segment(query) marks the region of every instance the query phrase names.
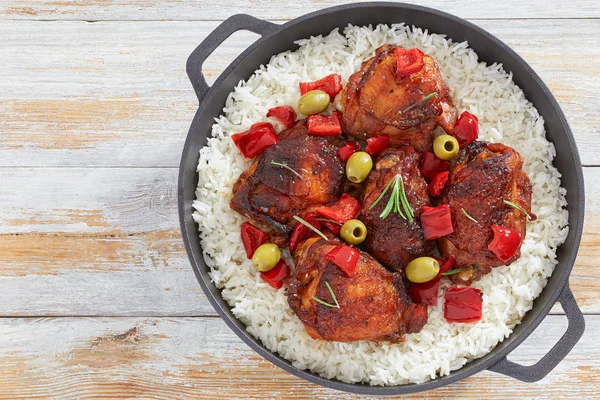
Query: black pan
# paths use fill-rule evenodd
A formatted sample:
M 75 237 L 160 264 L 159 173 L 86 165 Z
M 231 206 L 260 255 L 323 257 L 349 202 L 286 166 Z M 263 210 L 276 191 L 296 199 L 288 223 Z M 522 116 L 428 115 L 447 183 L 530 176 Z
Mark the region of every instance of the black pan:
M 433 9 L 400 3 L 360 3 L 330 8 L 306 15 L 281 26 L 243 14 L 233 16 L 222 23 L 194 50 L 187 62 L 187 72 L 200 103 L 186 140 L 180 167 L 178 194 L 178 201 L 182 234 L 191 263 L 204 292 L 215 309 L 234 332 L 255 351 L 276 365 L 293 374 L 312 382 L 331 388 L 355 393 L 375 395 L 396 395 L 434 389 L 460 380 L 486 369 L 528 382 L 538 381 L 548 374 L 569 352 L 583 334 L 585 322 L 568 285 L 568 279 L 576 257 L 581 237 L 584 217 L 584 183 L 581 163 L 573 136 L 561 109 L 547 87 L 525 61 L 501 41 L 475 25 L 454 16 Z M 374 387 L 362 384 L 351 384 L 321 377 L 308 371 L 295 368 L 291 363 L 265 348 L 259 341 L 246 332 L 245 326 L 232 315 L 230 308 L 210 279 L 199 241 L 198 228 L 192 218 L 192 204 L 198 179 L 196 171 L 199 149 L 206 144 L 214 118 L 220 114 L 228 95 L 239 81 L 247 78 L 262 64 L 266 64 L 272 55 L 296 48 L 295 40 L 321 34 L 328 34 L 333 28 L 342 28 L 349 24 L 362 25 L 400 22 L 428 29 L 430 32 L 446 34 L 456 42 L 466 41 L 486 63 L 501 62 L 506 70 L 513 72 L 513 79 L 545 119 L 547 136 L 555 145 L 557 153 L 554 163 L 562 175 L 562 186 L 567 189 L 570 230 L 566 241 L 558 250 L 558 263 L 546 287 L 527 314 L 511 335 L 485 356 L 470 362 L 452 374 L 424 383 L 390 387 Z M 533 332 L 557 301 L 561 304 L 568 318 L 568 329 L 555 346 L 538 362 L 531 366 L 523 366 L 507 360 L 506 356 Z M 262 36 L 230 65 L 210 88 L 202 73 L 203 62 L 229 35 L 240 30 L 249 30 Z

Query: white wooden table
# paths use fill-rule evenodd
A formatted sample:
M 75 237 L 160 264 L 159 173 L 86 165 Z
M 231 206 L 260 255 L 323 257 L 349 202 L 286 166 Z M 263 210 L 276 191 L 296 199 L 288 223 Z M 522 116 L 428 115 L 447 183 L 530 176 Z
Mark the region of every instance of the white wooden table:
M 176 204 L 176 174 L 183 142 L 198 103 L 183 69 L 189 52 L 224 18 L 243 11 L 278 23 L 339 2 L 328 0 L 310 2 L 282 1 L 71 0 L 3 0 L 0 4 L 0 268 L 0 398 L 67 398 L 132 397 L 155 398 L 340 398 L 346 395 L 310 384 L 281 371 L 251 351 L 221 321 L 203 295 L 187 261 L 179 233 Z M 419 2 L 468 19 L 501 38 L 525 58 L 547 83 L 566 113 L 577 140 L 585 168 L 587 211 L 584 238 L 570 284 L 586 316 L 587 328 L 582 340 L 562 363 L 540 383 L 526 384 L 487 371 L 440 390 L 417 395 L 413 398 L 600 398 L 600 247 L 600 39 L 600 2 L 593 0 L 525 2 L 521 1 L 426 0 Z M 510 358 L 530 365 L 542 356 L 565 330 L 566 318 L 557 306 L 532 336 Z M 205 72 L 211 80 L 257 36 L 244 32 L 233 35 L 208 61 Z

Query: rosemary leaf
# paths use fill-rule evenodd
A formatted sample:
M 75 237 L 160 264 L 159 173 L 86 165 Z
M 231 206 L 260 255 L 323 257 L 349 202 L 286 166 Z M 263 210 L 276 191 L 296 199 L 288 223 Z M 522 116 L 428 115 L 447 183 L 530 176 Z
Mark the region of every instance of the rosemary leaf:
M 433 92 L 426 96 L 425 96 L 415 103 L 411 105 L 405 109 L 400 112 L 400 114 L 403 114 L 408 111 L 418 106 L 428 100 L 432 98 L 437 96 L 438 94 L 437 92 Z
M 319 235 L 325 240 L 328 240 L 327 236 L 318 229 L 308 222 L 300 217 L 296 216 L 294 216 L 294 219 L 300 223 L 304 225 Z
M 332 289 L 329 283 L 326 280 L 325 284 L 327 287 L 331 295 L 337 306 L 337 308 L 340 308 L 340 306 L 335 295 L 335 294 Z
M 478 224 L 480 223 L 474 218 L 470 215 L 468 214 L 464 208 L 461 208 L 463 214 L 470 220 Z
M 402 177 L 399 175 L 399 183 L 401 188 L 400 197 L 405 212 L 407 216 L 408 221 L 412 223 L 414 220 L 414 215 L 407 198 L 404 186 Z
M 452 269 L 441 274 L 442 275 L 446 276 L 451 275 L 462 272 L 463 271 L 467 269 L 468 268 L 462 268 L 458 269 Z
M 398 185 L 398 175 L 396 175 L 395 178 L 395 189 L 398 188 L 396 192 L 396 196 L 394 200 L 393 207 L 393 212 L 399 213 L 400 215 L 401 211 L 400 203 L 401 201 L 401 193 L 400 189 Z
M 400 215 L 402 219 L 406 220 L 407 218 L 403 212 L 402 213 L 401 202 L 404 207 L 403 188 L 404 190 L 403 183 L 401 176 L 399 174 L 397 175 L 396 176 L 396 187 L 398 188 L 397 193 L 397 195 L 395 205 L 395 212 L 396 212 Z
M 331 307 L 334 308 L 340 308 L 336 306 L 328 303 L 314 296 L 313 295 L 312 299 L 317 302 L 325 306 Z
M 333 308 L 340 308 L 340 306 L 334 293 L 329 283 L 326 280 L 325 284 L 327 288 L 331 295 L 331 296 L 335 303 L 335 305 L 326 302 L 313 296 L 312 298 L 317 302 L 325 306 Z
M 288 164 L 280 163 L 275 161 L 271 161 L 271 164 L 277 166 L 287 169 L 289 171 L 294 174 L 299 178 L 303 180 L 304 180 L 303 176 L 296 171 L 292 168 L 287 165 Z
M 504 199 L 503 202 L 507 205 L 520 211 L 526 215 L 528 220 L 534 220 L 530 214 L 522 207 L 519 205 L 515 203 Z
M 337 221 L 331 219 L 323 218 L 316 218 L 317 221 L 326 222 L 332 223 L 337 225 L 342 226 L 343 224 Z

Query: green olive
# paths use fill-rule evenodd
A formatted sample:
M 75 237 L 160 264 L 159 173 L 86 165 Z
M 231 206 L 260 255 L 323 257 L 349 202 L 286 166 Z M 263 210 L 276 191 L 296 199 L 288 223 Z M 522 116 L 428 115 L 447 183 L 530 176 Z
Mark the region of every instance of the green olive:
M 436 138 L 433 146 L 435 155 L 442 160 L 449 160 L 453 158 L 458 154 L 459 148 L 459 144 L 456 138 L 452 136 L 444 134 Z
M 352 219 L 345 222 L 342 226 L 340 232 L 340 236 L 348 243 L 356 245 L 362 243 L 365 239 L 367 235 L 367 229 L 365 225 L 362 221 L 356 219 Z
M 407 266 L 405 270 L 406 275 L 409 280 L 414 283 L 422 283 L 430 281 L 436 277 L 439 272 L 440 268 L 438 261 L 433 258 L 429 257 L 420 257 L 411 261 Z
M 351 182 L 355 183 L 359 183 L 364 181 L 368 176 L 373 166 L 373 162 L 371 157 L 368 153 L 364 152 L 355 152 L 348 160 L 346 164 L 346 173 L 347 177 Z
M 298 110 L 303 114 L 307 116 L 315 114 L 319 114 L 327 109 L 330 103 L 329 95 L 325 92 L 320 90 L 313 90 L 306 93 L 299 99 L 298 104 Z
M 280 260 L 281 256 L 280 250 L 278 246 L 274 244 L 270 243 L 265 243 L 257 248 L 252 258 L 253 263 L 259 271 L 264 272 L 269 271 L 275 267 Z

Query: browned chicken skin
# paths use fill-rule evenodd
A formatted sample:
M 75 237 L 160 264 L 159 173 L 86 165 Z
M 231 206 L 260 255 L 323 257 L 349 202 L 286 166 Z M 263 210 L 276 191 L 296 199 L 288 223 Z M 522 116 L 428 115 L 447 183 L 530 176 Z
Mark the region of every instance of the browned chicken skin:
M 287 282 L 288 303 L 304 324 L 307 332 L 312 338 L 346 342 L 365 340 L 399 342 L 404 340 L 403 334 L 419 332 L 427 321 L 427 307 L 423 304 L 413 304 L 407 294 L 400 274 L 389 272 L 370 255 L 361 251 L 355 272 L 350 278 L 332 262 L 326 259 L 325 255 L 340 243 L 333 240 L 326 241 L 318 237 L 307 240 L 298 246 L 295 252 L 296 269 Z M 340 307 L 330 307 L 320 304 L 312 298 L 315 297 L 331 304 L 336 304 L 324 282 L 329 283 L 335 295 Z
M 428 187 L 419 169 L 419 154 L 411 147 L 405 147 L 401 149 L 386 149 L 379 155 L 374 168 L 367 181 L 361 213 L 359 217 L 367 226 L 368 234 L 365 244 L 371 254 L 380 261 L 396 270 L 400 271 L 414 258 L 428 254 L 434 249 L 435 242 L 426 240 L 420 224 L 420 216 L 423 206 L 432 206 L 428 194 Z M 385 219 L 381 219 L 380 215 L 385 208 L 391 195 L 391 187 L 373 209 L 368 209 L 377 199 L 390 181 L 398 174 L 402 176 L 407 199 L 414 213 L 415 218 L 413 222 L 404 219 L 397 213 L 391 213 Z
M 454 233 L 438 239 L 438 245 L 443 258 L 454 257 L 457 268 L 472 267 L 461 273 L 452 276 L 454 281 L 469 284 L 491 271 L 493 267 L 508 265 L 520 257 L 520 250 L 504 264 L 487 248 L 493 237 L 491 226 L 495 224 L 519 231 L 524 239 L 526 232 L 526 215 L 504 203 L 503 200 L 514 202 L 530 213 L 532 188 L 528 177 L 522 170 L 523 160 L 517 151 L 508 146 L 498 143 L 474 142 L 460 152 L 456 163 L 450 172 L 449 179 L 441 198 L 441 204 L 450 204 Z M 462 211 L 462 208 L 479 223 L 476 223 L 467 218 Z
M 438 125 L 450 132 L 456 122 L 457 114 L 448 88 L 443 80 L 436 62 L 432 57 L 425 55 L 423 68 L 419 71 L 399 80 L 396 79 L 396 57 L 393 45 L 384 45 L 376 50 L 376 55 L 362 64 L 360 71 L 352 75 L 342 93 L 341 101 L 344 111 L 342 119 L 346 134 L 364 139 L 383 134 L 390 136 L 391 142 L 396 147 L 410 145 L 419 151 L 431 150 L 433 141 L 433 131 Z M 437 91 L 437 96 L 407 110 L 425 97 Z
M 326 138 L 307 135 L 306 120 L 301 120 L 292 128 L 282 131 L 279 135 L 280 141 L 266 150 L 256 159 L 248 170 L 243 172 L 234 186 L 232 199 L 230 203 L 231 208 L 253 221 L 266 230 L 270 230 L 270 241 L 284 247 L 296 222 L 293 217 L 313 208 L 336 200 L 340 194 L 344 180 L 344 167 L 336 154 L 339 138 Z M 272 164 L 272 161 L 286 165 L 301 175 L 302 179 L 286 168 Z

